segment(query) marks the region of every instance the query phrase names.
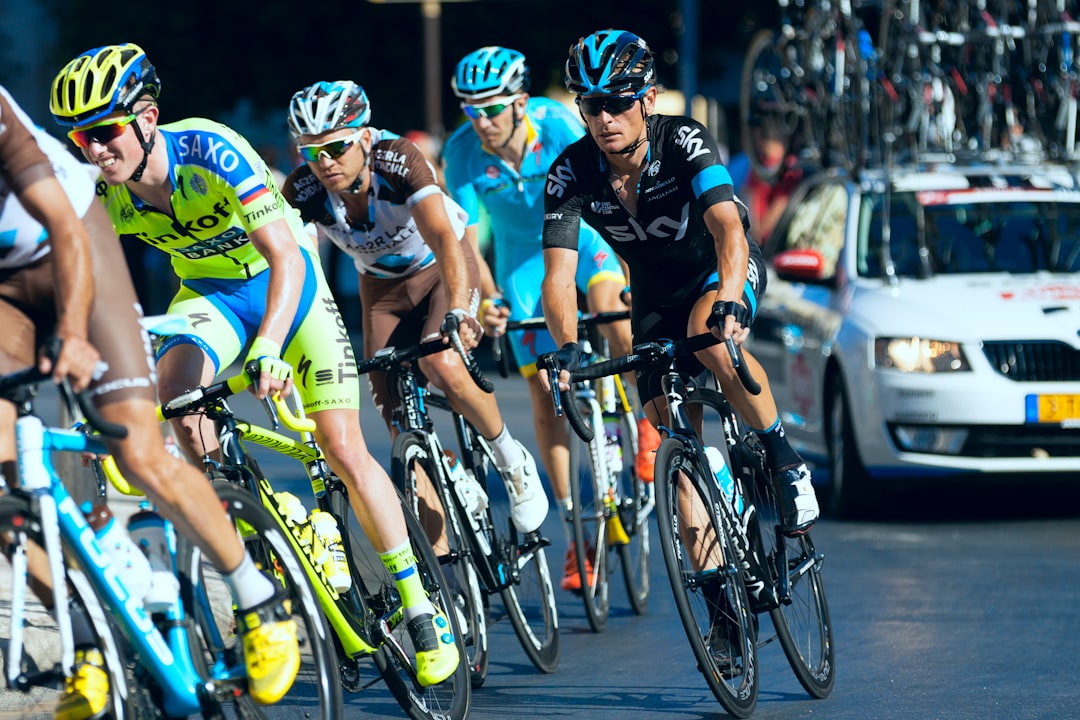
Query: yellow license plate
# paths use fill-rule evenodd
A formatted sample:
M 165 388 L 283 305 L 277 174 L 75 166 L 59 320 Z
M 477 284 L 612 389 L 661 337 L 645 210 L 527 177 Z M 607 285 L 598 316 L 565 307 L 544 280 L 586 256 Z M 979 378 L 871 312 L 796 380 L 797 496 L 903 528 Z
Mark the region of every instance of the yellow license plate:
M 1031 418 L 1029 413 L 1029 419 L 1041 423 L 1059 423 L 1074 420 L 1080 420 L 1080 394 L 1046 394 L 1034 396 L 1037 413 L 1035 418 Z

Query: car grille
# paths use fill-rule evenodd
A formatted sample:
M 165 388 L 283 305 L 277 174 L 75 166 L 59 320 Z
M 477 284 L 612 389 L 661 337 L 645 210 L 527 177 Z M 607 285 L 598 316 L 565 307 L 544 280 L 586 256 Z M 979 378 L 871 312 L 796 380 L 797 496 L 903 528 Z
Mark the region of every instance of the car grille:
M 963 456 L 986 458 L 1030 457 L 1037 448 L 1045 453 L 1044 457 L 1080 457 L 1080 430 L 1056 427 L 977 426 L 972 428 L 971 432 L 960 453 Z
M 1073 381 L 1080 380 L 1080 352 L 1066 344 L 1058 341 L 984 341 L 983 346 L 984 354 L 994 369 L 1000 374 L 1012 380 L 1020 382 L 1055 381 Z

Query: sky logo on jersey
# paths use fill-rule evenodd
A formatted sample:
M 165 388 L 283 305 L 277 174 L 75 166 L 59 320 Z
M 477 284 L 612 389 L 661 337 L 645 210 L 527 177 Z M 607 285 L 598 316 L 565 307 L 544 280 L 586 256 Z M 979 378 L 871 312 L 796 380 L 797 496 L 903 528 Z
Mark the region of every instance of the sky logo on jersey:
M 702 128 L 693 128 L 684 125 L 680 127 L 677 133 L 676 145 L 682 147 L 687 153 L 687 159 L 692 160 L 701 155 L 710 154 L 711 150 L 705 146 L 704 139 L 699 136 Z
M 557 197 L 563 197 L 568 183 L 577 179 L 571 167 L 569 159 L 566 159 L 563 164 L 552 168 L 547 177 L 548 181 L 546 189 L 547 194 Z

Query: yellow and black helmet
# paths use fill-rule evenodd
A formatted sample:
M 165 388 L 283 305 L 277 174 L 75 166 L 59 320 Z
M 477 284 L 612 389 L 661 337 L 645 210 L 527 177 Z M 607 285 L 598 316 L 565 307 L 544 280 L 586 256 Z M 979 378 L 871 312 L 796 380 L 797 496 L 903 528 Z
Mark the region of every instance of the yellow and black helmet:
M 148 95 L 156 99 L 160 91 L 160 79 L 141 47 L 131 43 L 94 48 L 83 53 L 68 63 L 56 77 L 52 84 L 50 99 L 50 110 L 56 121 L 62 125 L 71 126 L 92 122 L 116 110 L 129 111 L 140 97 Z

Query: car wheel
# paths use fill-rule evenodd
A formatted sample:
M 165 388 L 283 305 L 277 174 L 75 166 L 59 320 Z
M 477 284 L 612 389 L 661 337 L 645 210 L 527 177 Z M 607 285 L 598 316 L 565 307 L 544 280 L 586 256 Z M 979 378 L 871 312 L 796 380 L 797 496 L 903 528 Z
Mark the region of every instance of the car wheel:
M 842 380 L 837 374 L 831 384 L 831 399 L 829 433 L 829 447 L 831 480 L 828 507 L 832 515 L 843 517 L 857 517 L 866 514 L 872 501 L 867 475 L 860 459 L 854 437 L 849 406 Z

